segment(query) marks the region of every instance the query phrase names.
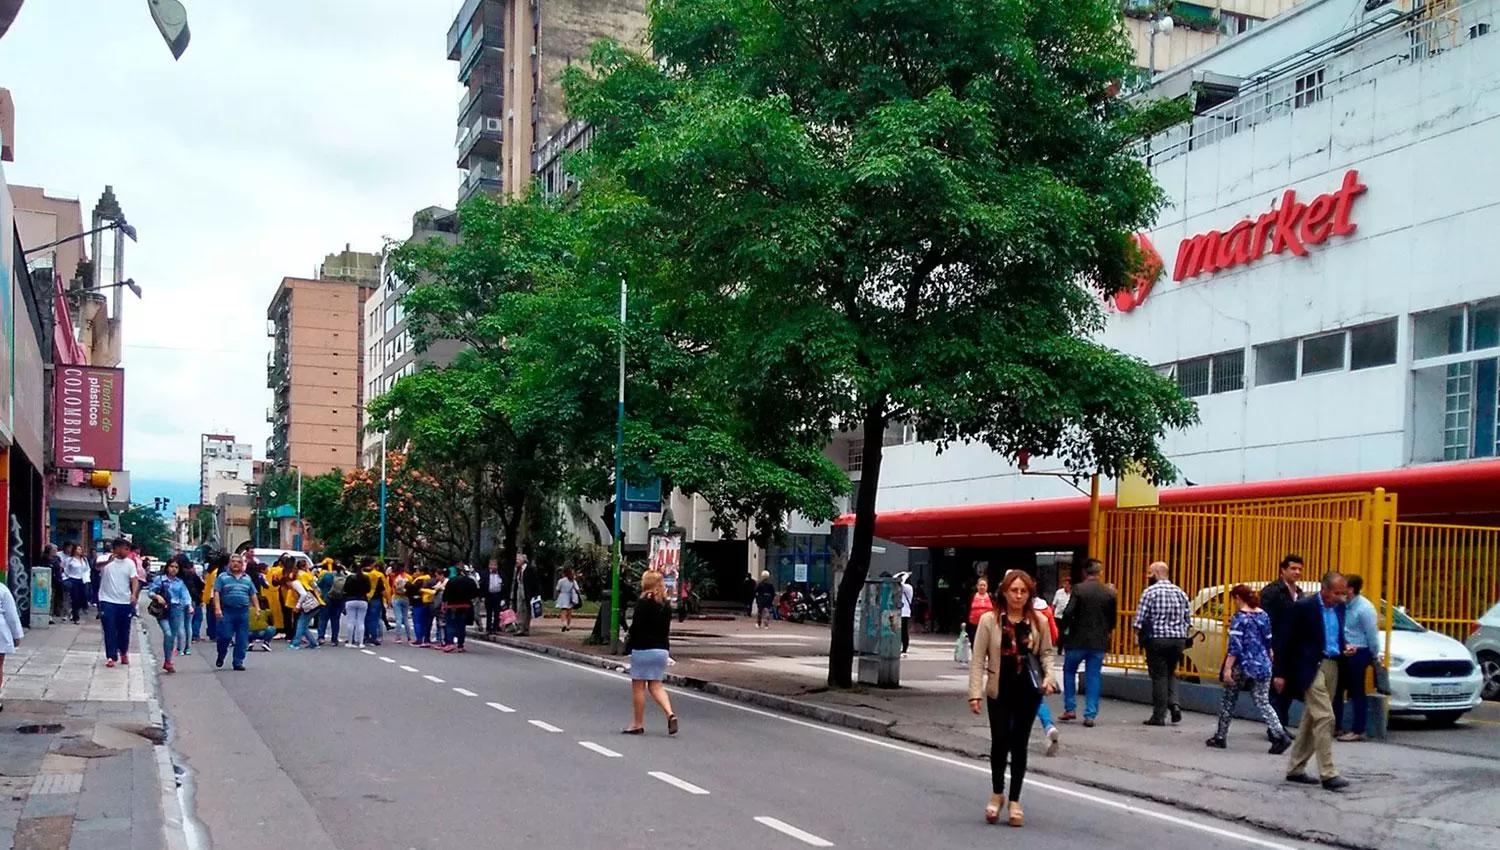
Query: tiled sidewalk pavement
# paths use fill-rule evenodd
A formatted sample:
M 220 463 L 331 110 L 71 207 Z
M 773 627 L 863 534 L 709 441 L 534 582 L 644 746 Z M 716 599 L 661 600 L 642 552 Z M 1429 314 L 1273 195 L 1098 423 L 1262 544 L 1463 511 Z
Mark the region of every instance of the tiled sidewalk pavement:
M 0 714 L 0 845 L 23 850 L 155 850 L 182 846 L 179 829 L 168 830 L 167 807 L 173 810 L 171 824 L 176 828 L 175 783 L 166 747 L 154 745 L 162 739 L 162 716 L 152 691 L 155 654 L 144 644 L 139 622 L 133 627 L 131 665 L 105 668 L 98 622 L 89 618 L 82 625 L 60 624 L 28 632 L 21 646 L 5 660 L 5 678 L 0 694 L 5 709 Z M 154 630 L 143 634 L 148 643 L 155 635 Z

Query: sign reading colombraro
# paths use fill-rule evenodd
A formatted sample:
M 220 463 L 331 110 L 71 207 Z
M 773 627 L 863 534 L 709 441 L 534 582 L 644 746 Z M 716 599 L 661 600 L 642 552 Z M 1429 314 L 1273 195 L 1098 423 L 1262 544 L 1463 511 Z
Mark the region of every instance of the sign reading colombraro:
M 59 365 L 56 370 L 54 389 L 54 439 L 55 465 L 61 468 L 85 468 L 120 471 L 123 467 L 123 370 L 116 368 Z

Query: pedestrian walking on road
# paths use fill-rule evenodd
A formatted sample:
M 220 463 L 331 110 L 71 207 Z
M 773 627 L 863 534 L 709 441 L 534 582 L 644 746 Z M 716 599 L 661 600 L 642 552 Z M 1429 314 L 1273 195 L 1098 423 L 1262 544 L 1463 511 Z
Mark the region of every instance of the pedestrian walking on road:
M 180 563 L 175 556 L 167 561 L 165 571 L 154 580 L 148 590 L 148 594 L 159 612 L 156 617 L 163 634 L 163 671 L 168 674 L 176 673 L 173 661 L 174 654 L 180 647 L 186 634 L 188 621 L 194 608 L 190 589 L 181 576 Z
M 1274 739 L 1270 751 L 1274 756 L 1285 752 L 1292 743 L 1275 712 L 1269 697 L 1271 686 L 1271 654 L 1272 636 L 1269 615 L 1259 607 L 1259 594 L 1247 585 L 1239 584 L 1230 589 L 1230 596 L 1239 608 L 1230 623 L 1227 653 L 1220 672 L 1224 689 L 1216 733 L 1205 742 L 1209 747 L 1223 749 L 1227 747 L 1227 735 L 1240 692 L 1250 691 L 1271 735 Z
M 1350 653 L 1344 635 L 1346 615 L 1345 604 L 1348 587 L 1345 577 L 1334 571 L 1323 576 L 1319 593 L 1306 595 L 1294 603 L 1288 616 L 1287 635 L 1280 643 L 1273 660 L 1274 686 L 1278 692 L 1289 693 L 1304 703 L 1302 716 L 1294 746 L 1291 750 L 1286 780 L 1293 783 L 1320 785 L 1326 790 L 1339 791 L 1350 784 L 1339 775 L 1333 761 L 1333 722 L 1332 695 L 1337 687 L 1340 662 Z M 1304 771 L 1315 754 L 1319 764 L 1320 778 L 1312 778 Z
M 63 575 L 71 609 L 71 621 L 75 624 L 80 622 L 81 614 L 88 609 L 88 596 L 90 577 L 90 568 L 87 559 L 82 556 L 77 543 L 70 541 L 64 544 L 62 557 Z
M 236 554 L 229 557 L 229 573 L 220 572 L 215 581 L 213 591 L 213 604 L 218 626 L 216 668 L 222 668 L 232 641 L 233 647 L 233 670 L 244 671 L 245 655 L 248 649 L 251 611 L 261 611 L 260 598 L 255 582 L 245 571 L 244 555 Z
M 1381 643 L 1375 606 L 1362 595 L 1363 581 L 1359 575 L 1351 575 L 1347 577 L 1349 596 L 1346 606 L 1345 631 L 1346 652 L 1341 660 L 1339 684 L 1332 703 L 1335 724 L 1337 731 L 1336 740 L 1343 742 L 1364 742 L 1368 721 L 1368 703 L 1365 685 L 1367 670 L 1381 659 Z M 1352 703 L 1352 727 L 1344 727 L 1344 707 L 1346 699 Z
M 385 620 L 385 613 L 390 596 L 389 584 L 375 557 L 366 555 L 361 561 L 361 569 L 371 584 L 371 589 L 367 597 L 368 606 L 365 621 L 365 638 L 367 643 L 376 646 L 381 645 Z
M 984 614 L 994 610 L 994 601 L 989 592 L 988 580 L 984 577 L 980 577 L 977 581 L 975 591 L 970 603 L 968 620 L 964 629 L 971 649 L 973 647 L 978 625 Z
M 294 607 L 297 615 L 297 623 L 289 649 L 317 649 L 318 643 L 315 634 L 320 612 L 324 606 L 323 599 L 319 596 L 314 579 L 309 571 L 303 570 L 294 564 L 285 580 L 286 586 L 298 597 Z
M 562 621 L 562 631 L 566 632 L 570 630 L 574 610 L 581 601 L 577 582 L 571 569 L 565 569 L 562 576 L 556 583 L 555 606 L 558 611 Z
M 1269 616 L 1273 642 L 1273 652 L 1280 652 L 1278 642 L 1288 634 L 1288 620 L 1292 606 L 1304 595 L 1299 584 L 1304 567 L 1302 558 L 1295 554 L 1287 554 L 1280 563 L 1278 580 L 1260 590 L 1261 606 Z M 1290 706 L 1294 699 L 1289 692 L 1273 692 L 1272 697 L 1273 706 L 1283 727 L 1287 726 Z
M 202 629 L 205 606 L 199 602 L 205 590 L 204 580 L 199 573 L 198 568 L 186 554 L 178 554 L 179 574 L 189 591 L 192 606 L 185 631 L 180 641 L 181 654 L 191 655 L 191 644 L 199 639 Z
M 472 576 L 460 570 L 455 577 L 449 579 L 444 589 L 443 602 L 446 627 L 446 641 L 443 648 L 444 652 L 466 652 L 465 644 L 467 627 L 473 616 L 473 603 L 480 594 L 478 584 Z
M 130 542 L 122 537 L 112 541 L 112 558 L 100 569 L 99 602 L 101 625 L 103 632 L 107 667 L 114 667 L 116 663 L 129 664 L 130 625 L 136 609 L 140 586 L 135 564 L 130 558 Z
M 631 659 L 632 701 L 633 717 L 631 725 L 622 731 L 626 734 L 644 734 L 644 719 L 647 693 L 667 716 L 669 736 L 678 733 L 678 721 L 663 683 L 669 659 L 671 614 L 661 572 L 647 570 L 642 576 L 639 596 L 630 625 L 626 647 Z
M 775 586 L 771 580 L 771 573 L 763 570 L 760 575 L 760 580 L 755 589 L 755 601 L 757 621 L 757 628 L 764 629 L 769 627 L 776 594 Z
M 1031 728 L 1045 694 L 1057 691 L 1053 670 L 1054 652 L 1046 619 L 1034 606 L 1035 582 L 1022 570 L 1010 570 L 999 583 L 998 608 L 984 614 L 978 624 L 968 682 L 969 707 L 974 714 L 981 714 L 981 704 L 986 705 L 992 739 L 991 754 L 992 793 L 985 809 L 986 822 L 997 823 L 1004 808 L 1009 825 L 1023 827 L 1025 820 L 1020 801 L 1025 776 Z M 1009 763 L 1009 789 L 1004 781 Z
M 530 624 L 533 615 L 533 600 L 539 600 L 540 588 L 539 581 L 534 569 L 530 567 L 527 557 L 523 554 L 518 554 L 516 560 L 514 584 L 514 603 L 518 618 L 518 636 L 528 636 Z
M 344 603 L 343 618 L 348 623 L 342 639 L 346 645 L 356 648 L 364 648 L 366 619 L 369 595 L 371 591 L 369 577 L 358 569 L 350 571 L 344 581 Z
M 1140 598 L 1134 620 L 1134 627 L 1144 651 L 1152 686 L 1153 705 L 1152 714 L 1143 724 L 1150 726 L 1164 726 L 1169 712 L 1172 724 L 1181 723 L 1182 715 L 1178 694 L 1176 671 L 1188 642 L 1190 623 L 1189 601 L 1184 591 L 1170 581 L 1168 564 L 1156 561 L 1148 569 L 1148 586 Z
M 505 583 L 503 574 L 500 568 L 498 556 L 490 560 L 484 579 L 485 585 L 485 629 L 487 634 L 496 634 L 500 629 L 499 618 L 504 598 Z
M 414 641 L 414 633 L 411 617 L 411 603 L 407 593 L 410 577 L 404 565 L 400 565 L 389 578 L 390 585 L 392 589 L 391 606 L 394 617 L 394 623 L 395 643 L 400 644 Z
M 1079 665 L 1085 667 L 1083 688 L 1085 700 L 1083 726 L 1090 728 L 1095 726 L 1101 697 L 1103 660 L 1110 647 L 1111 635 L 1117 624 L 1117 597 L 1115 591 L 1101 582 L 1103 566 L 1097 559 L 1089 559 L 1084 566 L 1084 580 L 1070 595 L 1067 607 L 1061 611 L 1062 629 L 1066 636 L 1068 645 L 1065 652 L 1063 690 L 1065 711 L 1061 719 L 1068 723 L 1077 718 L 1076 692 Z
M 5 657 L 14 652 L 24 637 L 24 631 L 20 620 L 16 601 L 12 593 L 4 582 L 0 582 L 0 687 L 3 687 Z M 0 704 L 0 711 L 3 711 L 3 704 Z

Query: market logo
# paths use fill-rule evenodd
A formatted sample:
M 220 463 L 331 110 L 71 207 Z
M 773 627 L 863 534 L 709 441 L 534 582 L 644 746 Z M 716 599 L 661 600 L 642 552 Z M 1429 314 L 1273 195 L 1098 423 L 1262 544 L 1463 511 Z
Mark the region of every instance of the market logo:
M 1131 235 L 1131 240 L 1139 253 L 1141 261 L 1137 270 L 1131 275 L 1129 287 L 1115 294 L 1114 305 L 1121 312 L 1131 312 L 1145 302 L 1157 280 L 1159 280 L 1165 267 L 1164 261 L 1148 237 L 1144 232 Z
M 1357 228 L 1350 218 L 1354 200 L 1368 188 L 1359 182 L 1357 169 L 1345 172 L 1340 190 L 1317 196 L 1308 204 L 1299 203 L 1295 189 L 1287 189 L 1277 204 L 1257 218 L 1246 218 L 1225 231 L 1211 231 L 1184 239 L 1180 244 L 1173 272 L 1173 279 L 1180 282 L 1204 273 L 1212 273 L 1257 261 L 1267 253 L 1278 254 L 1289 251 L 1296 256 L 1307 256 L 1307 246 L 1321 244 L 1331 236 L 1350 236 Z

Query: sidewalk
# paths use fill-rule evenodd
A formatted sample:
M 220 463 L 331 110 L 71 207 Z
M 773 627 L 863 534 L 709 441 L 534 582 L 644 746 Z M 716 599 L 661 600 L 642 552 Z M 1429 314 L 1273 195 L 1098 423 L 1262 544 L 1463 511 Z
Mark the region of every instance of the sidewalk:
M 159 651 L 143 651 L 139 622 L 133 626 L 131 665 L 105 669 L 99 624 L 91 616 L 80 625 L 62 624 L 28 631 L 20 647 L 5 659 L 5 678 L 0 693 L 5 708 L 0 716 L 0 845 L 21 850 L 158 850 L 183 847 L 176 801 L 176 783 L 164 739 L 163 717 L 154 692 L 154 667 Z
M 1336 745 L 1335 760 L 1355 786 L 1339 795 L 1284 783 L 1285 758 L 1268 756 L 1263 725 L 1236 720 L 1227 751 L 1208 750 L 1203 742 L 1213 731 L 1216 717 L 1189 713 L 1179 727 L 1147 728 L 1139 724 L 1149 710 L 1138 704 L 1105 700 L 1096 728 L 1061 724 L 1062 748 L 1058 758 L 1041 757 L 1041 734 L 1034 734 L 1031 772 L 1248 823 L 1304 840 L 1355 848 L 1449 850 L 1456 840 L 1466 848 L 1500 848 L 1500 761 L 1372 742 Z M 770 630 L 757 630 L 749 620 L 733 622 L 691 621 L 673 625 L 674 684 L 980 759 L 989 757 L 989 732 L 985 718 L 970 714 L 965 699 L 967 672 L 952 661 L 953 640 L 913 634 L 910 654 L 902 661 L 902 689 L 826 689 L 827 627 L 775 623 Z M 621 667 L 629 662 L 582 643 L 588 630 L 561 634 L 556 620 L 533 620 L 530 638 L 501 638 L 503 642 L 606 667 Z M 1061 696 L 1048 699 L 1055 716 L 1061 716 Z

